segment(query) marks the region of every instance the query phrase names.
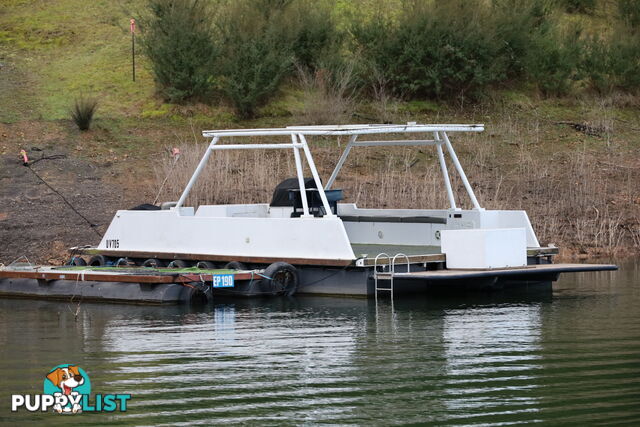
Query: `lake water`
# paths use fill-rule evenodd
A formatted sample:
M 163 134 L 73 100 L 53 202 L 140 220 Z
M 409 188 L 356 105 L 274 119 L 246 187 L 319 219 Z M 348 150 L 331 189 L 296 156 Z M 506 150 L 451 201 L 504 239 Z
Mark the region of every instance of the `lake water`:
M 624 263 L 620 271 L 564 275 L 551 292 L 521 294 L 501 293 L 446 297 L 425 296 L 408 301 L 397 299 L 394 305 L 359 299 L 325 297 L 230 301 L 206 308 L 152 307 L 81 304 L 76 319 L 77 304 L 28 300 L 0 300 L 0 422 L 8 425 L 27 422 L 67 425 L 69 417 L 50 413 L 10 412 L 10 394 L 41 394 L 44 377 L 56 365 L 67 363 L 80 365 L 91 379 L 92 393 L 131 393 L 128 412 L 106 414 L 86 413 L 72 417 L 83 424 L 177 425 L 202 423 L 295 424 L 337 423 L 374 424 L 414 423 L 461 424 L 512 424 L 526 422 L 640 424 L 640 263 Z

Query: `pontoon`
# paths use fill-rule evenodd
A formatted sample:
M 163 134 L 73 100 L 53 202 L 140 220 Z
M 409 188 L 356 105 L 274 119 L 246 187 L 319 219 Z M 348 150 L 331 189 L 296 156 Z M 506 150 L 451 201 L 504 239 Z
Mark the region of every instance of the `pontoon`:
M 482 207 L 471 186 L 450 140 L 450 135 L 460 132 L 482 132 L 483 124 L 409 124 L 397 125 L 295 126 L 284 128 L 204 131 L 203 136 L 212 140 L 178 201 L 154 210 L 118 210 L 98 247 L 71 248 L 75 255 L 91 255 L 90 265 L 202 266 L 208 268 L 258 269 L 268 282 L 277 275 L 283 293 L 371 295 L 384 291 L 393 293 L 420 292 L 437 287 L 501 287 L 514 285 L 549 284 L 562 272 L 616 269 L 610 265 L 552 264 L 552 257 L 559 252 L 555 246 L 541 246 L 524 210 L 489 210 Z M 436 151 L 449 204 L 448 209 L 363 209 L 352 203 L 342 203 L 343 192 L 332 188 L 349 155 L 359 147 L 381 147 L 386 146 L 431 147 Z M 185 206 L 185 202 L 211 156 L 222 150 L 266 150 L 290 150 L 295 162 L 297 177 L 284 180 L 275 190 L 271 203 Z M 330 136 L 350 138 L 331 175 L 325 181 L 319 175 L 307 139 Z M 473 209 L 461 209 L 452 187 L 447 158 L 459 176 Z M 267 292 L 259 279 L 224 291 L 246 295 L 258 295 Z M 255 136 L 271 142 L 255 144 Z M 305 177 L 305 163 L 312 176 Z M 75 257 L 73 263 L 84 262 Z

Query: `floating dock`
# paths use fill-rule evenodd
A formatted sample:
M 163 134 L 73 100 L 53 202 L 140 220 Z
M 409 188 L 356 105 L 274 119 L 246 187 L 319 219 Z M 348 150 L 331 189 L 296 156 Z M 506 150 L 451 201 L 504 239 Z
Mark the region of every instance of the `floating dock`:
M 271 278 L 265 275 L 265 270 L 218 270 L 124 267 L 91 267 L 11 266 L 0 269 L 0 297 L 29 298 L 67 300 L 75 302 L 84 301 L 158 305 L 169 304 L 200 304 L 210 302 L 218 295 L 234 296 L 273 296 L 283 294 L 271 287 Z M 300 285 L 296 289 L 299 294 L 321 294 L 361 296 L 376 296 L 389 292 L 393 298 L 394 294 L 411 294 L 439 291 L 459 292 L 469 290 L 496 289 L 540 285 L 549 286 L 564 272 L 578 272 L 616 270 L 616 265 L 572 264 L 540 264 L 517 268 L 474 270 L 448 269 L 411 271 L 405 268 L 389 269 L 364 268 L 342 269 L 329 274 L 324 270 L 300 272 Z
M 0 269 L 0 297 L 36 298 L 91 301 L 142 304 L 187 304 L 206 303 L 212 299 L 213 290 L 217 288 L 233 287 L 237 283 L 256 281 L 260 280 L 260 270 L 244 271 L 221 270 L 175 269 L 128 268 L 118 267 L 89 267 L 11 266 Z

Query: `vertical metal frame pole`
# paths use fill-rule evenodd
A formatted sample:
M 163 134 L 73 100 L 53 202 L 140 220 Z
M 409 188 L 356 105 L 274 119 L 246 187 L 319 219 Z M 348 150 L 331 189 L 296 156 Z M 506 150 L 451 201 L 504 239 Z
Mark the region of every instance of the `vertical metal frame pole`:
M 450 204 L 451 209 L 457 209 L 454 196 L 450 182 L 450 178 L 444 156 L 442 148 L 442 143 L 438 132 L 434 132 L 434 139 L 438 142 L 436 146 L 439 161 L 442 172 L 447 193 Z
M 305 185 L 304 186 L 304 181 L 302 165 L 299 150 L 299 145 L 297 142 L 297 138 L 295 134 L 291 134 L 291 137 L 294 148 L 293 148 L 296 166 L 297 173 L 299 184 L 301 197 L 303 208 L 303 217 L 310 217 L 309 211 Z
M 208 159 L 212 151 L 211 147 L 217 143 L 220 137 L 215 136 L 207 148 L 205 153 L 189 181 L 175 207 L 177 208 L 181 208 L 193 186 L 197 180 L 207 162 Z
M 303 149 L 306 157 L 307 163 L 311 171 L 313 177 L 322 202 L 325 209 L 325 217 L 333 217 L 334 215 L 331 209 L 327 198 L 324 190 L 321 183 L 320 178 L 318 173 L 313 159 L 305 137 L 303 134 L 299 134 L 298 136 L 302 144 Z
M 352 147 L 358 136 L 359 135 L 355 134 L 351 136 L 349 141 L 336 166 L 331 175 L 325 187 L 324 186 L 325 190 L 329 190 L 332 186 L 347 157 Z
M 446 132 L 442 132 L 442 134 L 450 156 L 455 166 L 457 171 L 461 178 L 469 196 L 475 209 L 479 210 L 483 210 L 479 204 L 477 199 L 461 165 L 453 148 L 448 137 Z

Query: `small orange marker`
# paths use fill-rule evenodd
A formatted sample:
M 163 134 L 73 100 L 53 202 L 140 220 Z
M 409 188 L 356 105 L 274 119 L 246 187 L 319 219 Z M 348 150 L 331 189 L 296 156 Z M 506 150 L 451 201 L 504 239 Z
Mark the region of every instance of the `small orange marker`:
M 23 161 L 23 165 L 28 165 L 29 161 L 26 151 L 23 148 L 20 152 L 21 157 L 22 155 Z

